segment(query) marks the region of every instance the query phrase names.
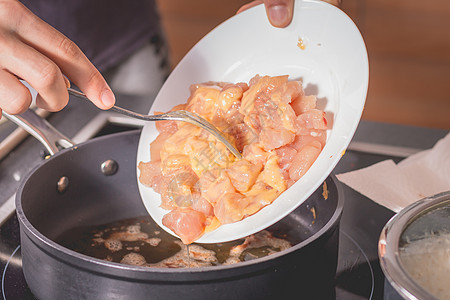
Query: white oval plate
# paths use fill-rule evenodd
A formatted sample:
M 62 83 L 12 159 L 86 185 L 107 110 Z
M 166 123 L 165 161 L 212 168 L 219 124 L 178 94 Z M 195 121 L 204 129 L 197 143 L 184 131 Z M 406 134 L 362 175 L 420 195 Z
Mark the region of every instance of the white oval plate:
M 323 182 L 335 167 L 348 145 L 359 123 L 366 97 L 368 85 L 368 58 L 364 42 L 358 29 L 348 16 L 339 9 L 324 2 L 311 0 L 295 1 L 294 19 L 288 27 L 282 29 L 273 27 L 269 23 L 263 6 L 259 5 L 229 19 L 213 30 L 197 43 L 181 61 L 170 75 L 157 96 L 150 111 L 169 111 L 173 106 L 188 101 L 190 84 L 210 81 L 247 82 L 255 75 L 289 75 L 291 79 L 301 79 L 307 94 L 315 94 L 318 99 L 318 107 L 326 112 L 330 127 L 326 144 L 320 155 L 306 174 L 272 203 L 253 215 L 239 222 L 224 225 L 213 231 L 205 234 L 196 242 L 203 243 L 215 243 L 233 240 L 247 236 L 268 227 L 284 217 L 305 201 Z M 157 224 L 173 235 L 171 230 L 162 225 L 162 218 L 168 211 L 160 208 L 160 195 L 138 182 L 140 192 L 144 205 Z M 150 161 L 149 144 L 157 137 L 158 133 L 153 122 L 149 122 L 144 127 L 140 138 L 137 156 L 137 163 Z M 298 45 L 299 38 L 303 41 L 306 49 L 302 50 Z

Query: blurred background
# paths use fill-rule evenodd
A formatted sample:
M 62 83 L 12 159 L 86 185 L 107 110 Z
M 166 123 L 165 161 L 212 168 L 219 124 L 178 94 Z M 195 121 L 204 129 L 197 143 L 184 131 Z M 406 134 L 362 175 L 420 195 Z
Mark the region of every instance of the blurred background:
M 370 78 L 368 96 L 362 119 L 373 121 L 446 129 L 450 128 L 450 1 L 446 0 L 342 0 L 342 10 L 355 22 L 362 34 L 368 50 L 370 69 Z M 171 50 L 172 66 L 175 66 L 194 44 L 213 28 L 234 14 L 248 0 L 157 0 L 163 23 Z

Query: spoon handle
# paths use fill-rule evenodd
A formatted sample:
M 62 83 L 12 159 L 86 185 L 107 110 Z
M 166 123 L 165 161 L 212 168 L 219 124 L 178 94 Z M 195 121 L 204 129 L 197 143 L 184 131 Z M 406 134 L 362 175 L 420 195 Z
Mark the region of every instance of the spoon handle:
M 162 118 L 158 118 L 152 119 L 153 116 L 143 115 L 126 109 L 121 107 L 115 106 L 114 106 L 109 109 L 110 111 L 114 111 L 127 116 L 147 121 L 151 120 L 155 120 L 155 121 L 159 120 L 163 120 Z M 85 100 L 90 101 L 88 97 L 83 93 L 74 89 L 70 88 L 66 89 L 68 90 L 69 94 L 73 95 L 77 97 Z

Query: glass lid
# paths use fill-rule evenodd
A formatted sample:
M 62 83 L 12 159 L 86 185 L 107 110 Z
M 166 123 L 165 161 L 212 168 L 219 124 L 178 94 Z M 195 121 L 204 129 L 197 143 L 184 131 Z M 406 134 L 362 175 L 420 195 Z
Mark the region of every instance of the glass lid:
M 439 299 L 450 299 L 450 199 L 427 208 L 411 219 L 400 236 L 398 252 L 401 265 L 409 276 L 420 286 Z

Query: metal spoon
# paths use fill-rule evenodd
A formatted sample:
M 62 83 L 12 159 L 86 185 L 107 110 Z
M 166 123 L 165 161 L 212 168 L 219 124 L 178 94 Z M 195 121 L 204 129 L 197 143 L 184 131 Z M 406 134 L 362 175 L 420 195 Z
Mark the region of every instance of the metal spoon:
M 197 126 L 202 128 L 206 130 L 213 135 L 229 149 L 238 159 L 243 158 L 241 154 L 226 138 L 216 127 L 206 120 L 198 115 L 184 110 L 173 111 L 166 113 L 155 115 L 146 115 L 137 113 L 117 106 L 114 106 L 109 109 L 111 110 L 127 116 L 147 121 L 173 120 L 186 122 Z M 73 95 L 86 100 L 89 100 L 85 94 L 72 88 L 68 88 L 68 92 Z

